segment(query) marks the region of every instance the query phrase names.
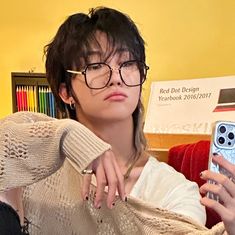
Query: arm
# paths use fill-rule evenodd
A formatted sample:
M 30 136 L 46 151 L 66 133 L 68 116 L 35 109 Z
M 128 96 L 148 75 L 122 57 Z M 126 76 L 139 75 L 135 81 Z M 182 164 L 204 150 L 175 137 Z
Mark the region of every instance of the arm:
M 42 114 L 27 112 L 19 112 L 0 120 L 0 191 L 32 184 L 50 175 L 60 168 L 65 158 L 68 157 L 71 161 L 75 162 L 80 170 L 81 171 L 87 167 L 92 161 L 110 148 L 110 145 L 101 140 L 85 127 L 78 122 L 68 119 L 57 120 Z

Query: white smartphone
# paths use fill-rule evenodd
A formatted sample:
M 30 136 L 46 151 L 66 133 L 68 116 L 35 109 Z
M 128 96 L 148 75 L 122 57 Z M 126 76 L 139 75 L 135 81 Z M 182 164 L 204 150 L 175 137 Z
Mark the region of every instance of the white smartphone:
M 223 168 L 219 166 L 219 165 L 212 162 L 212 155 L 216 156 L 216 154 L 222 155 L 223 157 L 232 163 L 235 164 L 235 122 L 222 121 L 218 121 L 214 124 L 213 128 L 211 141 L 210 150 L 210 154 L 209 158 L 208 169 L 214 172 L 221 173 L 225 175 L 229 178 L 233 177 L 230 173 Z M 210 198 L 218 201 L 219 199 L 218 195 L 208 192 L 207 196 Z M 213 184 L 216 184 L 216 182 L 210 180 L 209 182 Z

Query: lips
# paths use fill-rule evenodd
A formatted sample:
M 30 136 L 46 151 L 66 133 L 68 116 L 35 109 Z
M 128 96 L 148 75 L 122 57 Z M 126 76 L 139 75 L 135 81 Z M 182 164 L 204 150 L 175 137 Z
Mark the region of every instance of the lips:
M 122 100 L 128 97 L 127 96 L 125 93 L 121 92 L 113 92 L 109 94 L 103 99 L 106 100 Z

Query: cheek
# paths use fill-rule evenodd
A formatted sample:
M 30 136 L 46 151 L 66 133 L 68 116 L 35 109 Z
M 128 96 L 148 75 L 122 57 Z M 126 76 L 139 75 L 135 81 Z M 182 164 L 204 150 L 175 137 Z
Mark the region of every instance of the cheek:
M 138 103 L 140 98 L 140 93 L 141 95 L 140 91 L 140 88 L 138 87 L 136 87 L 131 89 L 134 89 L 132 93 L 131 94 L 131 99 L 133 103 L 134 106 L 135 104 L 135 108 L 136 107 Z
M 87 108 L 85 107 L 92 105 L 90 104 L 94 104 L 94 99 L 92 95 L 91 96 L 90 92 L 83 90 L 79 91 L 76 92 L 76 97 L 79 103 L 79 104 L 83 109 L 83 107 Z
M 96 90 L 92 90 L 88 88 L 85 84 L 79 84 L 81 83 L 74 85 L 73 86 L 74 93 L 78 102 L 82 109 L 87 111 L 88 112 L 92 111 L 99 107 L 100 105 L 99 93 L 101 91 Z
M 77 79 L 72 82 L 72 86 L 73 92 L 76 97 L 77 101 L 79 101 L 79 103 L 83 103 L 85 100 L 89 100 L 89 98 L 91 95 L 90 89 L 87 87 L 84 81 Z

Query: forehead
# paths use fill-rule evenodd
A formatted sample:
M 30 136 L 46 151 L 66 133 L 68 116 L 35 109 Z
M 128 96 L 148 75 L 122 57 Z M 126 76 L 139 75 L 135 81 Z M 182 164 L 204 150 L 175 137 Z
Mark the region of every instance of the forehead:
M 93 38 L 92 40 L 91 38 L 90 45 L 91 50 L 98 50 L 100 49 L 104 51 L 107 51 L 111 45 L 109 44 L 112 44 L 108 38 L 107 34 L 103 32 L 99 31 L 96 31 Z
M 122 43 L 115 42 L 113 38 L 109 38 L 106 33 L 100 31 L 96 31 L 93 38 L 90 40 L 90 44 L 88 49 L 87 52 L 87 57 L 90 58 L 88 57 L 98 56 L 106 60 L 111 57 L 115 55 L 122 56 L 128 56 L 129 58 L 130 54 L 129 49 L 127 48 L 125 44 L 120 44 Z

